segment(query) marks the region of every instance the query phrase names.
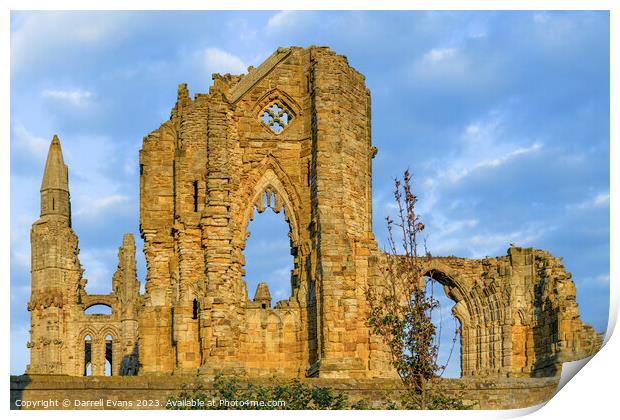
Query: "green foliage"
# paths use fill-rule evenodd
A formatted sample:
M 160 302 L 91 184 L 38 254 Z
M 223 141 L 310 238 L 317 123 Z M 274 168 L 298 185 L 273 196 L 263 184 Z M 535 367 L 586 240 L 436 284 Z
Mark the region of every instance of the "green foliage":
M 179 394 L 168 397 L 167 409 L 187 410 L 192 409 L 246 409 L 269 410 L 277 409 L 292 410 L 333 410 L 356 409 L 368 409 L 368 404 L 364 399 L 351 403 L 345 393 L 326 387 L 310 386 L 296 379 L 283 383 L 278 383 L 274 380 L 272 385 L 242 384 L 238 378 L 232 377 L 216 376 L 211 388 L 205 389 L 200 384 L 191 389 L 184 387 Z M 178 404 L 179 400 L 188 404 Z

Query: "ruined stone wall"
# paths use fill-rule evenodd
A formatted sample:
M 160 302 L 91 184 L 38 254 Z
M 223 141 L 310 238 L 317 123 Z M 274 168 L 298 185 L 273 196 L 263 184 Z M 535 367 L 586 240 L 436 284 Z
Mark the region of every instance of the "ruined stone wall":
M 600 346 L 600 339 L 595 331 L 579 319 L 575 287 L 570 275 L 558 259 L 545 251 L 512 246 L 506 256 L 476 260 L 451 257 L 435 257 L 426 263 L 427 274 L 442 284 L 448 297 L 456 302 L 452 313 L 460 321 L 461 345 L 461 368 L 463 376 L 509 376 L 513 377 L 552 376 L 560 372 L 562 362 L 581 359 L 596 352 Z

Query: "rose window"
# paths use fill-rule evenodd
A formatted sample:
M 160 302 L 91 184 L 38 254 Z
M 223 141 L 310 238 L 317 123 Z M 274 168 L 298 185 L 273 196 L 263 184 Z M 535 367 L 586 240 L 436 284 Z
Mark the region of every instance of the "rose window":
M 259 118 L 268 128 L 276 134 L 280 133 L 289 125 L 293 118 L 291 111 L 287 110 L 286 107 L 277 102 L 271 103 L 271 105 L 264 109 Z

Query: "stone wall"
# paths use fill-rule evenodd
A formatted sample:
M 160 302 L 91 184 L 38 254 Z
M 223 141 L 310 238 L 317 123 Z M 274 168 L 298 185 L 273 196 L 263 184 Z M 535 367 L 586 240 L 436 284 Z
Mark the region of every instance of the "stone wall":
M 51 401 L 58 405 L 48 407 L 54 409 L 164 409 L 167 397 L 178 395 L 184 385 L 190 388 L 199 383 L 207 390 L 210 386 L 210 382 L 196 377 L 178 376 L 102 377 L 85 378 L 62 376 L 44 376 L 40 377 L 14 376 L 11 379 L 11 390 L 10 399 L 11 409 L 19 409 L 15 401 Z M 552 398 L 557 388 L 558 378 L 489 379 L 448 379 L 443 381 L 442 385 L 448 394 L 459 395 L 465 403 L 476 409 L 509 409 L 529 407 L 545 402 Z M 387 403 L 399 400 L 400 384 L 399 380 L 379 379 L 340 379 L 306 378 L 304 382 L 311 386 L 329 387 L 347 394 L 351 403 L 363 399 L 367 401 L 370 407 L 381 408 Z M 273 380 L 265 379 L 255 379 L 252 384 L 273 385 Z M 68 400 L 68 405 L 63 407 L 63 400 Z

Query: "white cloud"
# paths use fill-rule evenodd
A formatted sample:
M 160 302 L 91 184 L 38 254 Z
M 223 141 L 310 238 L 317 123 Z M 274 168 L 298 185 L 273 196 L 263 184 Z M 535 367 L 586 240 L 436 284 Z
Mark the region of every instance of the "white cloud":
M 511 140 L 511 135 L 504 132 L 505 113 L 494 111 L 482 118 L 465 124 L 453 149 L 453 153 L 442 157 L 441 161 L 430 162 L 419 184 L 422 188 L 421 194 L 423 198 L 418 209 L 429 229 L 428 245 L 431 252 L 435 255 L 454 254 L 472 258 L 503 254 L 511 242 L 521 245 L 533 244 L 535 240 L 552 227 L 538 229 L 532 226 L 521 227 L 512 231 L 501 230 L 494 232 L 485 232 L 483 222 L 474 217 L 455 218 L 453 214 L 459 214 L 462 208 L 467 215 L 470 208 L 478 205 L 473 197 L 469 200 L 459 200 L 445 195 L 444 189 L 462 181 L 472 174 L 498 168 L 514 160 L 540 152 L 543 148 L 543 143 L 526 139 Z
M 595 276 L 591 276 L 579 278 L 574 279 L 578 286 L 584 286 L 588 287 L 597 286 L 609 286 L 610 281 L 610 277 L 609 273 L 600 274 Z
M 506 232 L 496 232 L 498 233 L 482 232 L 474 235 L 459 238 L 458 243 L 448 243 L 448 249 L 444 249 L 441 243 L 434 247 L 433 249 L 440 253 L 455 249 L 454 245 L 466 250 L 468 255 L 462 255 L 471 258 L 482 258 L 486 256 L 503 255 L 511 243 L 521 247 L 534 246 L 537 240 L 555 227 L 550 226 L 544 227 L 536 226 L 532 224 L 524 228 Z
M 472 80 L 472 64 L 470 58 L 463 52 L 457 48 L 449 47 L 444 48 L 433 48 L 425 53 L 413 63 L 413 70 L 412 74 L 414 79 L 423 80 L 431 80 L 440 81 L 444 84 L 446 80 L 456 81 L 461 80 Z M 478 74 L 479 69 L 474 74 Z
M 468 136 L 474 136 L 480 133 L 480 125 L 475 123 L 471 123 L 473 124 L 468 125 L 465 130 L 465 134 Z
M 539 142 L 531 142 L 527 145 L 519 145 L 503 140 L 506 136 L 503 130 L 502 121 L 504 117 L 497 112 L 493 112 L 485 120 L 471 123 L 465 127 L 461 136 L 461 148 L 453 158 L 445 160 L 443 165 L 444 169 L 439 173 L 440 177 L 451 183 L 456 183 L 476 171 L 500 167 L 510 161 L 520 157 L 533 154 L 541 150 L 544 146 Z
M 226 25 L 228 30 L 236 36 L 242 41 L 255 41 L 259 35 L 257 31 L 257 27 L 253 25 L 245 18 L 233 18 L 228 20 Z
M 610 201 L 610 197 L 609 193 L 603 193 L 597 195 L 594 200 L 594 205 L 597 206 L 609 206 Z
M 296 26 L 301 15 L 300 11 L 289 10 L 285 10 L 277 13 L 269 18 L 267 25 L 267 30 L 270 32 L 274 32 L 287 29 Z
M 545 24 L 549 22 L 550 18 L 549 14 L 546 12 L 543 12 L 539 13 L 535 13 L 532 17 L 533 21 L 537 24 Z
M 199 59 L 202 62 L 203 66 L 211 72 L 239 74 L 246 72 L 247 67 L 240 58 L 230 53 L 217 48 L 208 48 L 198 53 Z
M 276 14 L 269 18 L 267 25 L 267 29 L 273 30 L 281 27 L 285 25 L 296 12 L 292 10 L 286 10 L 275 13 Z
M 136 17 L 129 13 L 75 12 L 46 12 L 17 13 L 11 21 L 11 69 L 16 74 L 27 68 L 44 67 L 46 61 L 54 61 L 62 57 L 62 53 L 81 47 L 92 49 L 116 41 L 137 26 Z
M 11 126 L 12 130 L 11 147 L 15 150 L 19 151 L 37 159 L 39 161 L 44 162 L 47 152 L 52 139 L 47 140 L 41 137 L 36 136 L 29 131 L 19 122 L 14 122 Z
M 597 284 L 604 285 L 609 285 L 610 281 L 610 275 L 608 274 L 604 274 L 595 277 L 594 280 Z
M 280 300 L 287 299 L 290 297 L 290 286 L 291 266 L 285 266 L 272 271 L 268 274 L 266 281 L 267 280 L 271 290 L 270 291 L 272 298 L 273 303 L 274 303 Z
M 109 210 L 122 203 L 129 202 L 129 197 L 122 195 L 112 195 L 90 200 L 89 201 L 89 206 L 80 208 L 81 209 L 74 213 L 76 217 L 80 217 L 93 218 L 97 216 L 104 211 Z
M 436 48 L 438 49 L 433 49 L 428 52 L 423 56 L 423 60 L 429 62 L 433 62 L 433 63 L 448 59 L 452 57 L 456 54 L 457 50 L 453 48 Z
M 80 107 L 85 105 L 89 103 L 94 96 L 92 92 L 85 90 L 78 89 L 72 90 L 56 90 L 44 89 L 41 94 L 44 98 L 48 98 L 64 102 L 76 107 Z
M 529 29 L 527 35 L 534 37 L 537 46 L 548 48 L 558 48 L 562 49 L 569 48 L 574 48 L 575 43 L 579 43 L 583 36 L 588 31 L 583 31 L 582 24 L 588 20 L 587 15 L 582 19 L 574 19 L 573 17 L 565 16 L 555 13 L 541 12 L 533 15 L 532 19 L 533 23 Z
M 88 279 L 87 292 L 92 294 L 107 293 L 111 292 L 112 282 L 112 276 L 117 264 L 117 250 L 113 248 L 103 249 L 81 251 L 79 256 L 81 264 L 85 269 L 84 278 Z
M 597 208 L 604 207 L 609 207 L 610 203 L 610 196 L 609 192 L 603 192 L 591 197 L 586 199 L 576 204 L 570 204 L 566 205 L 566 209 L 575 209 L 584 210 Z
M 487 168 L 496 168 L 517 157 L 530 154 L 540 150 L 543 146 L 539 143 L 535 143 L 527 147 L 519 147 L 493 159 L 481 161 L 475 163 L 469 167 L 463 168 L 459 171 L 452 171 L 448 173 L 448 178 L 453 182 L 457 182 L 475 171 Z
M 487 36 L 487 31 L 485 30 L 481 30 L 477 32 L 471 32 L 469 35 L 469 37 L 475 39 L 479 39 L 486 38 Z
M 290 292 L 283 288 L 278 288 L 280 289 L 277 289 L 273 292 L 271 292 L 272 296 L 272 303 L 279 302 L 277 301 L 283 300 L 287 300 L 290 296 Z

